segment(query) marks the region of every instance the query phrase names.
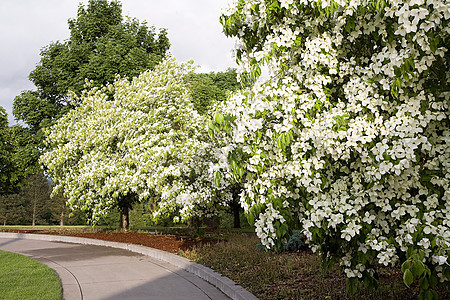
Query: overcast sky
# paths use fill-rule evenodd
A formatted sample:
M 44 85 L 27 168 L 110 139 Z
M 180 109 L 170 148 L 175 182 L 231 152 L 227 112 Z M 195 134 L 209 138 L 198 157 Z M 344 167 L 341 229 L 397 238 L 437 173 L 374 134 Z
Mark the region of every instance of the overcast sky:
M 79 3 L 87 4 L 88 0 L 0 0 L 0 105 L 7 110 L 10 124 L 14 124 L 12 113 L 12 106 L 14 97 L 24 90 L 35 89 L 33 84 L 28 79 L 28 75 L 40 61 L 40 49 L 54 41 L 63 41 L 69 38 L 68 26 L 67 22 L 69 18 L 75 18 Z M 196 64 L 201 66 L 200 72 L 222 71 L 235 66 L 232 56 L 232 51 L 235 41 L 224 36 L 219 22 L 220 8 L 227 7 L 230 0 L 122 0 L 123 15 L 136 18 L 141 22 L 146 21 L 148 25 L 158 28 L 167 28 L 171 46 L 170 51 L 177 60 L 182 61 L 193 59 Z

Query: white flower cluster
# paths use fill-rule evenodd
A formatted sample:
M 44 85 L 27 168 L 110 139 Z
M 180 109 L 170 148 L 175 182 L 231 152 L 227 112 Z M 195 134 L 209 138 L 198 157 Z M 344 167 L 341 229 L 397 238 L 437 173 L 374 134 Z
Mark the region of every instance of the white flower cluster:
M 241 68 L 241 78 L 250 77 L 254 82 L 252 87 L 234 94 L 223 111 L 234 118 L 234 144 L 246 154 L 240 163 L 245 168 L 245 190 L 241 197 L 242 205 L 255 223 L 256 231 L 265 246 L 274 246 L 277 240 L 286 239 L 286 232 L 273 230 L 275 222 L 299 220 L 310 244 L 326 257 L 339 259 L 348 277 L 362 277 L 373 273 L 361 261 L 361 257 L 370 257 L 385 265 L 397 263 L 400 252 L 424 251 L 426 265 L 442 280 L 448 280 L 442 273 L 447 264 L 450 245 L 450 120 L 450 93 L 447 88 L 450 78 L 448 45 L 450 30 L 450 2 L 440 0 L 397 0 L 375 1 L 355 0 L 347 1 L 285 0 L 271 3 L 261 0 L 248 0 L 244 6 L 240 0 L 221 17 L 225 33 L 239 38 L 236 54 Z M 333 241 L 341 246 L 339 252 L 326 242 Z M 268 68 L 268 74 L 257 77 L 264 68 Z

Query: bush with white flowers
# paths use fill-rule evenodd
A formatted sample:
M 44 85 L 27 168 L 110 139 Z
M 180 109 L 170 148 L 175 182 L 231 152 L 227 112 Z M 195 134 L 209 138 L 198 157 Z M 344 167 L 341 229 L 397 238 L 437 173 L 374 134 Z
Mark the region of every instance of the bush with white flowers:
M 94 222 L 117 207 L 130 206 L 131 202 L 150 198 L 157 199 L 158 215 L 179 208 L 182 219 L 193 215 L 209 216 L 216 213 L 226 196 L 226 181 L 221 189 L 215 187 L 214 180 L 215 168 L 220 168 L 220 159 L 226 166 L 226 159 L 221 151 L 207 141 L 206 118 L 198 114 L 193 106 L 187 80 L 193 69 L 190 64 L 178 64 L 172 59 L 167 59 L 151 71 L 146 72 L 131 81 L 122 79 L 102 89 L 89 89 L 78 99 L 73 99 L 81 104 L 60 119 L 56 124 L 47 130 L 47 139 L 48 151 L 42 156 L 41 161 L 56 184 L 55 191 L 63 190 L 71 207 L 89 212 Z
M 449 34 L 450 2 L 441 0 L 356 0 L 346 1 L 320 0 L 238 0 L 225 10 L 221 18 L 225 34 L 239 38 L 235 55 L 241 68 L 241 78 L 251 80 L 254 86 L 233 95 L 224 111 L 233 127 L 233 151 L 228 155 L 230 167 L 236 177 L 246 181 L 241 201 L 263 244 L 278 249 L 293 229 L 302 228 L 313 250 L 320 252 L 326 262 L 338 262 L 347 276 L 350 290 L 354 291 L 359 279 L 370 285 L 376 285 L 375 263 L 386 265 L 402 265 L 405 284 L 410 285 L 417 277 L 422 288 L 421 297 L 436 297 L 434 288 L 439 281 L 448 283 L 450 276 L 448 256 L 450 244 L 450 149 Z M 213 122 L 217 132 L 227 122 Z

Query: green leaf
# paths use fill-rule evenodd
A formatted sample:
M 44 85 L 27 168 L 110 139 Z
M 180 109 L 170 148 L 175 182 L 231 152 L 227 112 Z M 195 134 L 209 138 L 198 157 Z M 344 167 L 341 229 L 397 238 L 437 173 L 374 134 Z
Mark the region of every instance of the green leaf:
M 412 247 L 409 247 L 407 251 L 407 257 L 409 258 L 417 253 L 417 250 Z
M 408 260 L 404 262 L 401 267 L 401 271 L 404 273 L 407 269 L 409 269 L 411 265 L 409 260 Z
M 224 118 L 223 114 L 220 113 L 216 113 L 214 119 L 219 125 L 222 125 L 224 120 Z
M 215 133 L 214 130 L 208 129 L 208 134 L 212 140 L 213 137 L 214 138 Z
M 250 212 L 245 214 L 247 215 L 246 216 L 248 223 L 252 226 L 254 225 L 255 219 L 254 215 Z
M 450 267 L 446 266 L 444 269 L 443 273 L 445 277 L 445 278 L 450 279 Z
M 347 282 L 346 280 L 347 286 L 347 290 L 348 290 L 350 294 L 355 294 L 357 291 L 357 278 L 347 278 Z
M 283 236 L 287 234 L 288 230 L 288 225 L 285 223 L 283 223 L 280 228 L 281 232 L 282 237 Z
M 244 169 L 241 167 L 239 167 L 237 171 L 238 171 L 238 175 L 239 177 L 237 178 L 242 178 L 244 174 Z
M 423 264 L 421 261 L 416 260 L 411 267 L 411 271 L 414 277 L 419 277 L 424 273 L 425 269 L 424 265 Z
M 422 290 L 426 290 L 429 289 L 429 284 L 428 280 L 425 276 L 419 279 L 419 284 Z
M 217 171 L 215 173 L 215 177 L 214 182 L 217 187 L 221 186 L 220 185 L 220 182 L 222 177 L 221 172 Z
M 412 273 L 408 268 L 404 273 L 403 276 L 403 280 L 405 284 L 409 287 L 413 282 L 414 281 L 414 277 Z
M 286 145 L 289 145 L 291 143 L 293 136 L 293 135 L 292 131 L 290 131 L 286 133 L 286 135 L 285 142 L 286 140 Z
M 433 249 L 436 245 L 436 238 L 434 237 L 431 241 L 431 246 Z
M 422 262 L 425 258 L 425 252 L 423 250 L 419 250 L 418 253 L 419 258 Z
M 214 131 L 214 127 L 215 129 L 214 124 L 211 120 L 208 124 L 208 127 L 209 129 Z
M 432 290 L 428 289 L 430 290 L 426 290 L 424 295 L 424 299 L 427 300 L 435 300 L 439 299 L 438 295 L 435 291 L 431 289 Z
M 280 134 L 278 137 L 277 142 L 278 147 L 281 149 L 283 149 L 282 139 L 283 135 L 284 134 Z
M 429 279 L 429 283 L 431 288 L 434 288 L 438 283 L 438 278 L 437 280 L 436 276 L 431 276 Z

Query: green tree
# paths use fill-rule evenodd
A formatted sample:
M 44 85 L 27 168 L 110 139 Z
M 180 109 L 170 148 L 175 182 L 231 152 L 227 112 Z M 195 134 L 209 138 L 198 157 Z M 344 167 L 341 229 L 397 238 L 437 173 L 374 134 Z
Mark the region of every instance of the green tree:
M 21 197 L 20 192 L 15 194 L 3 195 L 0 196 L 0 222 L 5 226 L 9 224 L 20 225 L 30 224 L 30 220 L 29 215 L 27 211 L 27 206 L 28 204 L 25 198 Z
M 237 79 L 236 69 L 228 69 L 226 72 L 194 73 L 190 75 L 190 89 L 191 91 L 195 109 L 201 114 L 207 114 L 217 102 L 224 102 L 230 92 L 233 92 L 240 88 L 240 84 Z
M 19 125 L 15 125 L 10 127 L 9 131 L 10 131 L 11 138 L 14 142 L 15 146 L 14 159 L 16 163 L 16 167 L 23 173 L 23 178 L 25 178 L 40 171 L 41 167 L 39 163 L 39 158 L 40 154 L 39 147 L 41 144 L 42 136 L 41 138 L 41 133 L 36 134 L 29 128 L 23 127 Z
M 70 90 L 80 97 L 87 78 L 97 86 L 112 83 L 117 75 L 130 78 L 139 75 L 143 70 L 151 69 L 162 60 L 170 46 L 165 28 L 157 33 L 155 27 L 148 27 L 145 22 L 141 24 L 138 20 L 128 18 L 123 21 L 121 4 L 117 1 L 97 0 L 89 0 L 87 7 L 80 4 L 76 18 L 68 21 L 70 32 L 69 40 L 63 42 L 57 41 L 43 48 L 41 52 L 41 60 L 34 70 L 30 73 L 29 78 L 38 89 L 34 91 L 24 91 L 14 99 L 13 113 L 16 119 L 25 123 L 36 133 L 40 127 L 46 127 L 76 105 L 70 99 L 68 95 Z
M 14 194 L 1 196 L 0 199 L 0 220 L 4 225 L 8 224 L 13 225 L 30 225 L 34 226 L 38 224 L 45 225 L 63 224 L 64 217 L 70 224 L 72 220 L 67 217 L 67 208 L 64 200 L 61 194 L 56 195 L 52 200 L 50 197 L 52 182 L 41 172 L 30 175 L 24 180 L 24 183 L 18 192 Z
M 60 206 L 53 202 L 50 197 L 51 191 L 51 184 L 49 180 L 45 177 L 43 173 L 39 173 L 29 177 L 28 180 L 29 185 L 22 191 L 23 196 L 28 202 L 27 208 L 31 217 L 31 225 L 34 226 L 38 223 L 50 224 L 57 219 L 57 215 L 52 212 L 56 209 L 53 206 L 57 205 L 59 211 Z
M 17 192 L 24 175 L 24 171 L 20 169 L 20 164 L 18 161 L 17 144 L 13 130 L 8 125 L 7 115 L 5 109 L 0 106 L 0 196 L 1 196 Z

